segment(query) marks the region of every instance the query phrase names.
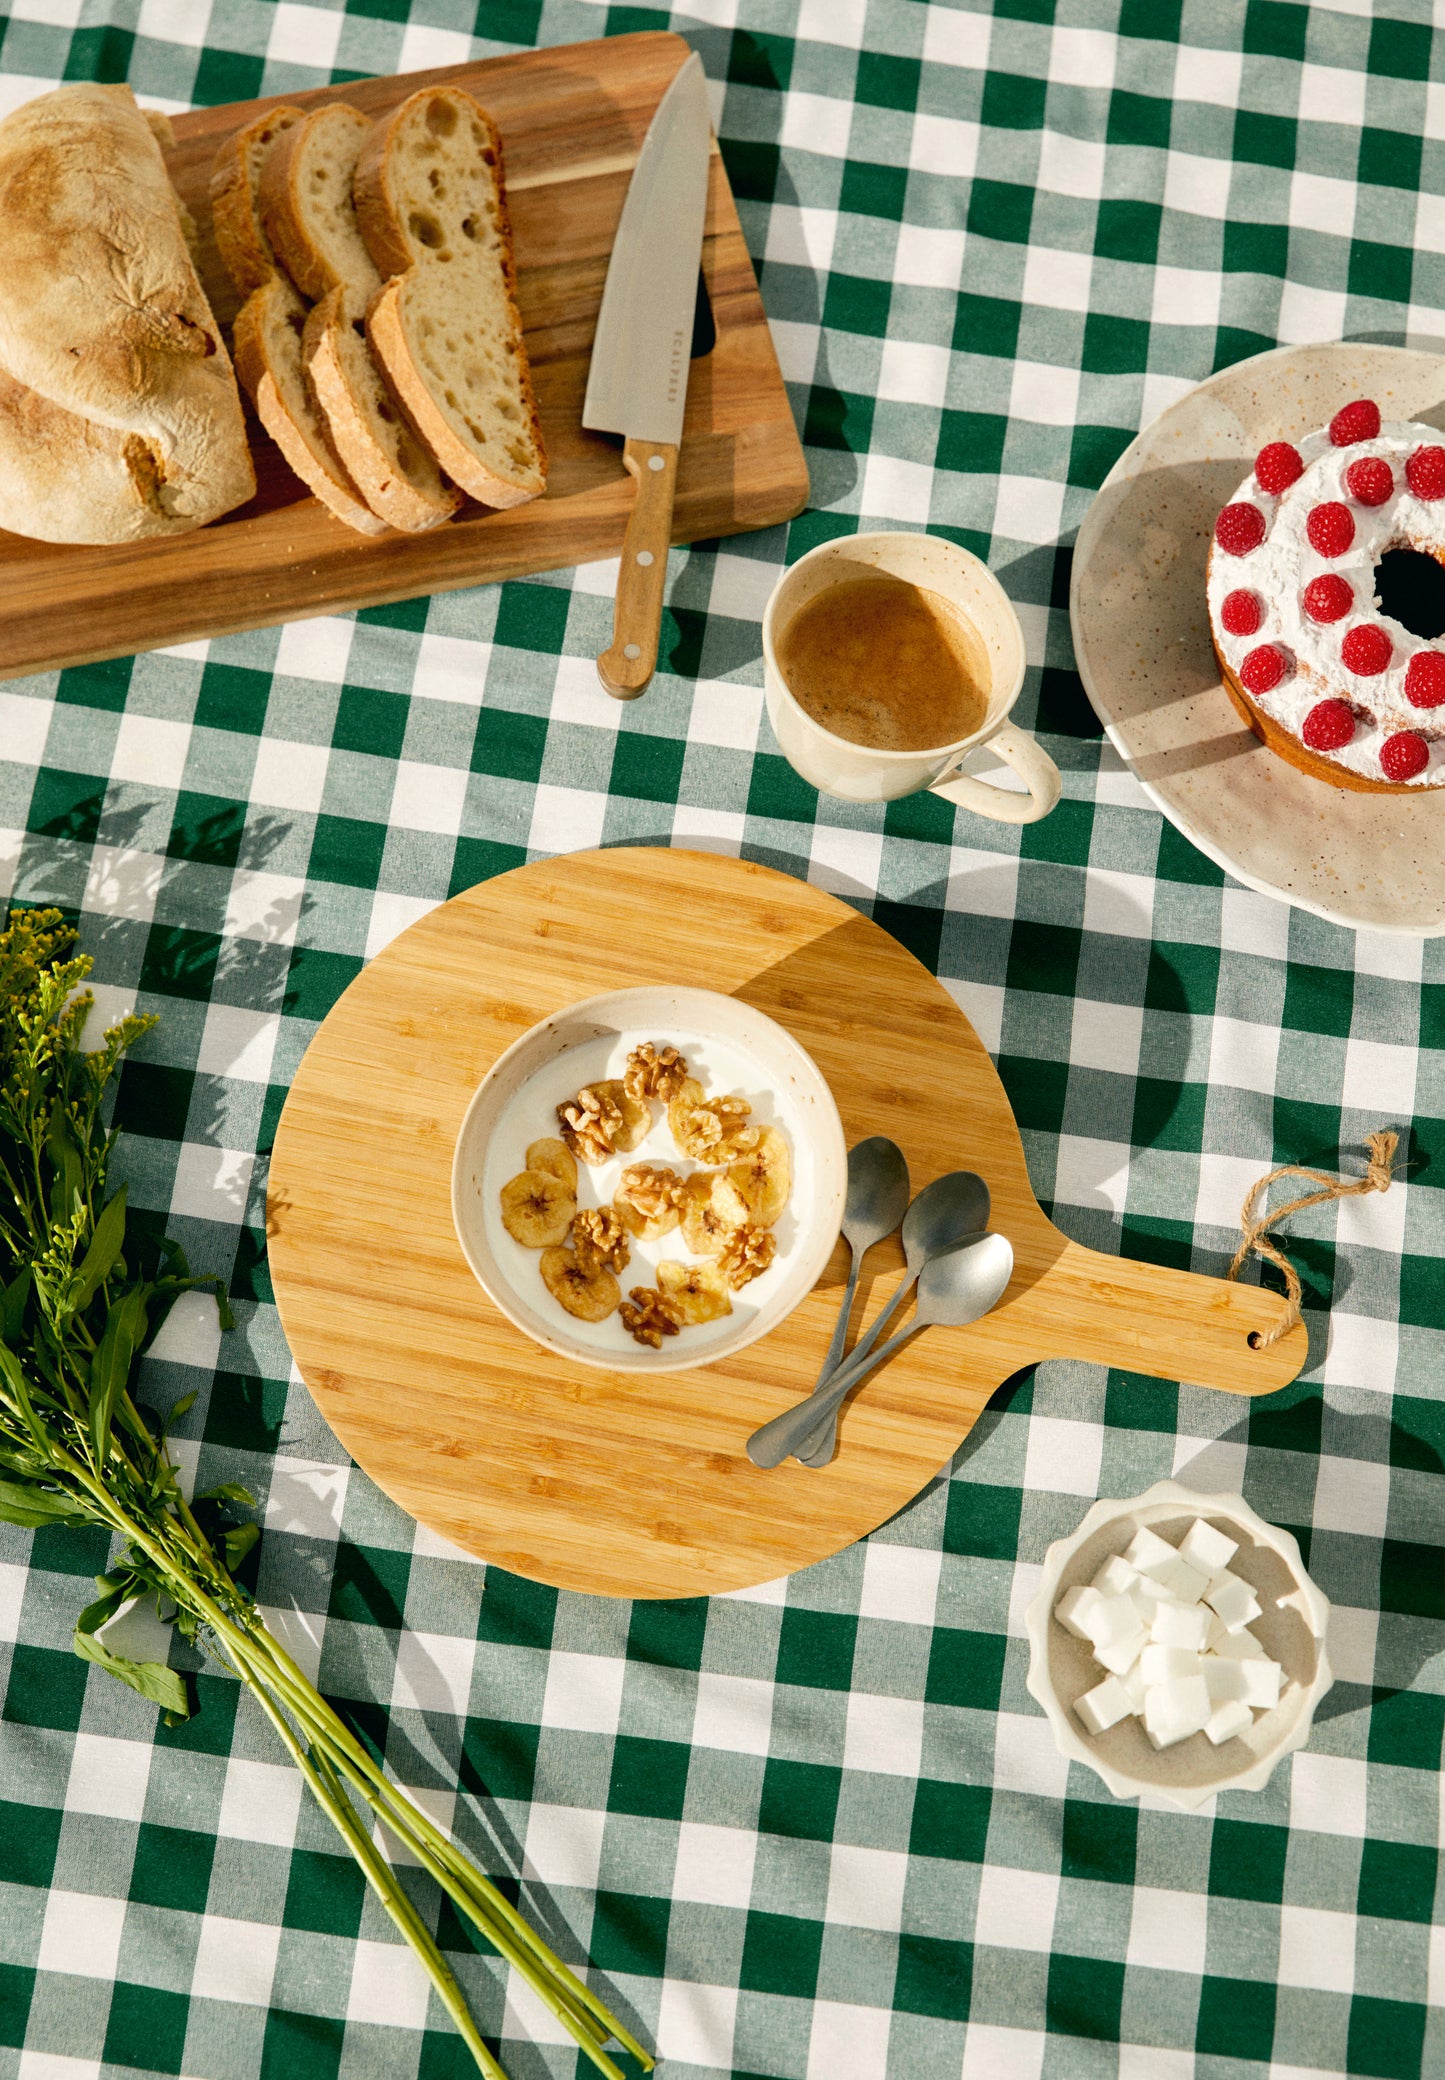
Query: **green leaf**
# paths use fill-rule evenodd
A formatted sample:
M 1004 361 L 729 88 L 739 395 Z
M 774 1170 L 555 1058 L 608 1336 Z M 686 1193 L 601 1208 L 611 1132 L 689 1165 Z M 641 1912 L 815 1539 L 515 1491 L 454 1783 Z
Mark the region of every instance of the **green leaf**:
M 173 1404 L 166 1419 L 166 1427 L 186 1414 L 194 1404 L 197 1398 L 197 1392 L 194 1390 L 181 1397 Z
M 110 1311 L 100 1343 L 91 1362 L 89 1417 L 92 1445 L 97 1466 L 103 1466 L 108 1455 L 114 1404 L 127 1383 L 134 1356 L 146 1333 L 148 1287 L 136 1287 L 127 1292 Z
M 257 1506 L 255 1496 L 243 1486 L 233 1482 L 227 1482 L 212 1488 L 196 1498 L 197 1501 L 227 1500 L 253 1508 Z
M 95 1224 L 90 1244 L 80 1266 L 74 1302 L 76 1313 L 82 1312 L 100 1286 L 110 1277 L 121 1255 L 124 1239 L 127 1188 L 124 1184 L 104 1208 Z
M 83 1167 L 81 1157 L 70 1134 L 64 1114 L 63 1100 L 58 1100 L 53 1110 L 45 1147 L 55 1173 L 51 1191 L 50 1208 L 52 1219 L 60 1223 L 70 1218 L 83 1182 Z
M 27 1264 L 11 1282 L 0 1293 L 0 1340 L 13 1347 L 18 1344 L 23 1330 L 23 1320 L 31 1283 L 31 1267 Z
M 103 1609 L 113 1600 L 107 1597 L 88 1607 L 77 1623 L 73 1636 L 74 1651 L 82 1658 L 94 1663 L 163 1709 L 169 1716 L 169 1723 L 190 1717 L 190 1702 L 185 1683 L 180 1673 L 159 1662 L 135 1662 L 113 1652 L 94 1636 L 95 1628 L 115 1614 L 114 1609 Z
M 62 1523 L 78 1524 L 88 1521 L 84 1513 L 77 1511 L 72 1497 L 32 1484 L 0 1479 L 0 1519 L 27 1529 Z
M 50 1440 L 35 1411 L 19 1360 L 7 1346 L 0 1342 L 0 1370 L 10 1387 L 22 1415 L 42 1455 L 48 1457 Z
M 222 1542 L 227 1568 L 233 1571 L 237 1568 L 257 1541 L 260 1534 L 259 1526 L 251 1521 L 229 1530 L 224 1534 Z

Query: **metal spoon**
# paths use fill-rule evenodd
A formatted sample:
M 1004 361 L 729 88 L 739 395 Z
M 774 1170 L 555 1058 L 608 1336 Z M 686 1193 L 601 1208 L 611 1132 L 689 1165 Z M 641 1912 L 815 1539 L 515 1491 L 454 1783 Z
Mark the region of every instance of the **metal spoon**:
M 759 1427 L 747 1441 L 748 1455 L 756 1465 L 770 1469 L 795 1452 L 801 1457 L 822 1421 L 833 1415 L 852 1387 L 901 1347 L 918 1329 L 931 1325 L 960 1326 L 981 1318 L 1001 1299 L 1012 1277 L 1014 1259 L 1011 1244 L 1000 1234 L 975 1235 L 927 1261 L 918 1280 L 918 1303 L 914 1318 L 890 1341 L 861 1358 L 850 1358 L 807 1400 Z
M 889 1321 L 906 1299 L 928 1259 L 987 1229 L 991 1210 L 990 1192 L 983 1178 L 973 1171 L 961 1170 L 941 1176 L 917 1194 L 903 1219 L 901 1240 L 904 1248 L 907 1275 L 851 1356 L 853 1360 L 864 1355 L 874 1347 Z
M 841 1231 L 851 1250 L 850 1270 L 834 1330 L 816 1385 L 821 1386 L 840 1363 L 864 1255 L 871 1247 L 894 1232 L 904 1217 L 909 1201 L 909 1177 L 906 1159 L 897 1144 L 886 1136 L 874 1136 L 859 1143 L 848 1153 L 846 1202 Z

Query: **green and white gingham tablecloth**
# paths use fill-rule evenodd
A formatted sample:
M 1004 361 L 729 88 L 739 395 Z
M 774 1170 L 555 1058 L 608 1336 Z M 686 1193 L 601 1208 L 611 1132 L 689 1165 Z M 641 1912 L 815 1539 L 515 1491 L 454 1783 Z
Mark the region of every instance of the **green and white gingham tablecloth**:
M 1445 1927 L 1437 1927 L 1445 1670 L 1445 942 L 1351 934 L 1233 885 L 1164 823 L 1104 742 L 1070 665 L 1067 546 L 1099 480 L 1138 426 L 1213 369 L 1279 341 L 1445 330 L 1445 48 L 1426 0 L 1001 0 L 996 11 L 902 0 L 699 0 L 672 13 L 578 0 L 8 0 L 0 59 L 6 108 L 65 78 L 123 79 L 169 110 L 670 23 L 704 55 L 719 132 L 812 469 L 813 508 L 789 528 L 673 553 L 662 671 L 642 704 L 618 707 L 594 683 L 614 578 L 606 565 L 38 677 L 0 688 L 0 892 L 80 916 L 104 1007 L 164 1014 L 119 1092 L 131 1201 L 230 1276 L 240 1328 L 222 1341 L 204 1300 L 176 1310 L 146 1374 L 158 1402 L 198 1389 L 178 1449 L 204 1482 L 239 1478 L 265 1499 L 258 1594 L 276 1626 L 415 1788 L 665 2053 L 665 2074 L 787 2080 L 1201 2080 L 1445 2074 Z M 938 970 L 999 1060 L 1041 1198 L 1068 1232 L 1097 1247 L 1220 1272 L 1246 1185 L 1275 1160 L 1336 1164 L 1377 1123 L 1414 1124 L 1409 1183 L 1294 1223 L 1310 1293 L 1311 1364 L 1295 1387 L 1261 1404 L 1062 1363 L 1005 1388 L 940 1480 L 874 1538 L 801 1575 L 740 1596 L 637 1606 L 559 1594 L 462 1557 L 410 1522 L 347 1462 L 290 1366 L 265 1267 L 266 1159 L 289 1080 L 320 1019 L 369 955 L 447 895 L 529 858 L 609 842 L 705 845 L 770 862 L 857 902 Z M 152 2073 L 216 2080 L 454 2080 L 471 2070 L 443 2015 L 259 1717 L 224 1679 L 201 1676 L 202 1713 L 181 1730 L 71 1654 L 68 1633 L 107 1550 L 89 1534 L 0 1532 L 0 2080 Z M 1336 1686 L 1309 1743 L 1260 1795 L 1227 1794 L 1197 1815 L 1119 1802 L 1060 1757 L 1026 1689 L 1022 1620 L 1046 1548 L 1100 1495 L 1127 1495 L 1169 1474 L 1246 1497 L 1297 1534 L 1335 1613 Z M 759 614 L 783 563 L 826 535 L 877 525 L 937 529 L 985 554 L 1022 609 L 1033 659 L 1021 707 L 1065 770 L 1062 806 L 1021 833 L 922 798 L 873 809 L 818 798 L 779 757 L 762 713 Z M 433 1893 L 417 1893 L 518 2080 L 575 2067 Z

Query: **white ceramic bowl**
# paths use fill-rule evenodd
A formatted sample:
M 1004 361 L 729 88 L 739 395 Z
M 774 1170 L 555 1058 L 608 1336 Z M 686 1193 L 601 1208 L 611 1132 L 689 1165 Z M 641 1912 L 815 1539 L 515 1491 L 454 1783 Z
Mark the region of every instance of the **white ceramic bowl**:
M 718 1361 L 756 1341 L 783 1320 L 817 1282 L 838 1238 L 846 1190 L 846 1145 L 836 1103 L 816 1064 L 784 1028 L 740 999 L 700 989 L 653 986 L 598 995 L 567 1007 L 532 1028 L 499 1057 L 473 1097 L 459 1133 L 452 1170 L 452 1213 L 463 1252 L 481 1285 L 509 1320 L 545 1347 L 582 1363 L 616 1370 L 675 1372 Z M 519 1246 L 501 1224 L 498 1195 L 502 1184 L 524 1166 L 524 1150 L 533 1140 L 558 1133 L 555 1106 L 587 1083 L 622 1075 L 629 1049 L 644 1040 L 677 1045 L 709 1092 L 748 1097 L 756 1122 L 778 1126 L 790 1144 L 794 1176 L 789 1202 L 775 1229 L 778 1254 L 768 1271 L 733 1295 L 733 1313 L 719 1321 L 684 1329 L 656 1352 L 633 1341 L 615 1313 L 598 1325 L 575 1320 L 551 1297 L 540 1278 L 539 1253 Z M 667 1164 L 685 1175 L 698 1166 L 679 1156 L 659 1105 L 651 1132 L 636 1149 L 594 1169 L 579 1163 L 579 1204 L 608 1205 L 623 1167 L 640 1161 Z M 651 1269 L 661 1258 L 692 1260 L 678 1231 L 655 1242 L 633 1242 L 631 1261 L 619 1279 L 622 1289 L 655 1283 Z
M 1048 1547 L 1039 1591 L 1025 1614 L 1031 1652 L 1027 1686 L 1050 1720 L 1059 1751 L 1093 1769 L 1117 1797 L 1128 1798 L 1149 1792 L 1188 1811 L 1199 1807 L 1220 1790 L 1262 1790 L 1280 1759 L 1308 1741 L 1315 1709 L 1334 1681 L 1325 1646 L 1329 1604 L 1305 1571 L 1297 1542 L 1289 1533 L 1268 1524 L 1237 1495 L 1202 1495 L 1166 1480 L 1129 1502 L 1102 1500 L 1091 1508 L 1073 1536 Z M 1085 1733 L 1070 1707 L 1104 1676 L 1087 1642 L 1073 1637 L 1052 1615 L 1065 1589 L 1090 1582 L 1108 1557 L 1123 1551 L 1143 1524 L 1176 1545 L 1196 1518 L 1203 1518 L 1240 1543 L 1229 1569 L 1251 1583 L 1264 1613 L 1250 1628 L 1285 1672 L 1278 1707 L 1257 1717 L 1249 1733 L 1213 1747 L 1202 1733 L 1157 1752 L 1134 1717 L 1095 1737 Z

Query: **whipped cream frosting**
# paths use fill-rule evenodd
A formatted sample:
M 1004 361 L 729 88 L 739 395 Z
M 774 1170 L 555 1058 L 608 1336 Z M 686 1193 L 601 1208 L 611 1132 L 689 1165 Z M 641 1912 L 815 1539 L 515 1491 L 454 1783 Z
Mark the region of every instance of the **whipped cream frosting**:
M 1340 749 L 1311 753 L 1377 782 L 1385 779 L 1379 756 L 1388 736 L 1410 730 L 1429 745 L 1429 764 L 1403 786 L 1426 789 L 1445 785 L 1445 708 L 1416 708 L 1404 695 L 1405 674 L 1415 652 L 1442 647 L 1415 636 L 1380 609 L 1374 581 L 1374 567 L 1390 547 L 1410 547 L 1435 555 L 1445 554 L 1445 500 L 1422 501 L 1408 489 L 1404 465 L 1416 447 L 1445 445 L 1441 430 L 1416 422 L 1386 422 L 1376 438 L 1335 447 L 1324 429 L 1294 443 L 1305 466 L 1298 480 L 1274 497 L 1262 490 L 1251 470 L 1230 502 L 1253 505 L 1265 520 L 1266 537 L 1253 551 L 1235 557 L 1212 541 L 1206 585 L 1214 641 L 1236 678 L 1248 653 L 1271 642 L 1283 651 L 1293 666 L 1273 689 L 1247 697 L 1297 739 L 1309 710 L 1326 697 L 1345 699 L 1357 715 L 1354 739 Z M 1306 521 L 1313 507 L 1330 501 L 1345 504 L 1356 525 L 1353 546 L 1340 557 L 1322 558 L 1307 540 Z M 1392 642 L 1392 658 L 1384 673 L 1366 678 L 1346 668 L 1340 650 L 1348 631 L 1367 622 L 1383 627 Z M 1318 624 L 1303 611 L 1302 596 L 1312 578 L 1336 572 L 1356 594 L 1351 611 L 1334 623 Z M 1372 508 L 1357 502 L 1344 486 L 1345 471 L 1364 457 L 1380 457 L 1391 466 L 1395 489 L 1382 505 Z M 1231 635 L 1222 625 L 1221 603 L 1236 588 L 1256 593 L 1264 613 L 1259 629 L 1246 636 Z

